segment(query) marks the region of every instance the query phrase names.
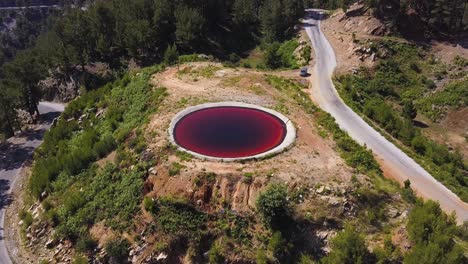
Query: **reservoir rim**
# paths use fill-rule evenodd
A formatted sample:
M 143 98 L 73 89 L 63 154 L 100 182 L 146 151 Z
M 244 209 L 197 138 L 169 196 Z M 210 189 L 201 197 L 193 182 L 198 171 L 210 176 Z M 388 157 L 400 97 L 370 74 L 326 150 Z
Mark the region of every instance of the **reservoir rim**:
M 205 160 L 226 162 L 241 161 L 264 158 L 281 153 L 291 147 L 295 140 L 296 136 L 296 130 L 291 120 L 282 114 L 274 110 L 260 106 L 241 102 L 227 101 L 222 102 L 218 102 L 206 103 L 189 107 L 184 109 L 176 114 L 173 118 L 168 129 L 170 143 L 177 147 L 178 150 L 186 152 L 199 159 Z M 192 151 L 181 146 L 176 141 L 174 132 L 178 123 L 186 116 L 194 112 L 210 108 L 220 108 L 223 107 L 232 107 L 245 108 L 259 110 L 271 115 L 285 124 L 285 133 L 282 142 L 274 148 L 255 155 L 243 157 L 227 158 L 217 157 L 205 155 Z

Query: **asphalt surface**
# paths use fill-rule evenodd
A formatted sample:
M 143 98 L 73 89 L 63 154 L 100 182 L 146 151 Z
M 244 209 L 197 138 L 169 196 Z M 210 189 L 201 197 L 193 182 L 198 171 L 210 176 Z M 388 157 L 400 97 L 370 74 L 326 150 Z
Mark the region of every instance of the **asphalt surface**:
M 468 220 L 468 204 L 463 202 L 451 191 L 435 179 L 417 163 L 370 126 L 358 115 L 351 110 L 341 99 L 336 90 L 332 81 L 332 77 L 336 64 L 336 58 L 332 47 L 320 29 L 320 19 L 324 18 L 320 10 L 309 9 L 306 13 L 306 18 L 303 25 L 314 47 L 316 58 L 316 62 L 312 76 L 312 85 L 311 94 L 314 101 L 324 110 L 332 115 L 336 120 L 341 129 L 345 130 L 354 140 L 363 145 L 364 144 L 376 154 L 378 159 L 383 161 L 386 168 L 390 168 L 392 176 L 401 183 L 407 179 L 411 180 L 411 187 L 421 196 L 427 199 L 431 199 L 439 202 L 444 211 L 448 213 L 455 211 L 457 216 L 457 222 L 461 223 Z
M 11 188 L 18 178 L 23 167 L 31 161 L 32 155 L 35 149 L 41 144 L 44 133 L 51 127 L 51 123 L 53 119 L 59 116 L 64 109 L 64 105 L 62 104 L 46 102 L 41 102 L 39 105 L 39 111 L 41 114 L 40 123 L 35 130 L 26 132 L 12 138 L 8 139 L 6 143 L 1 145 L 0 150 L 0 235 L 0 264 L 8 264 L 12 263 L 6 248 L 4 238 L 4 225 L 5 209 L 8 207 L 12 200 L 11 193 Z
M 0 7 L 0 10 L 15 10 L 32 9 L 36 9 L 53 8 L 60 8 L 60 6 L 58 5 L 40 5 L 36 6 L 18 6 L 4 7 Z

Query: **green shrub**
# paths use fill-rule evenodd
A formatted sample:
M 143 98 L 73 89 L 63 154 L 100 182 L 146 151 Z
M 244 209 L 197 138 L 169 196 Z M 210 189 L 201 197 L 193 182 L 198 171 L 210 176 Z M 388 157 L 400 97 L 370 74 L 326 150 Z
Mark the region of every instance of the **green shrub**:
M 332 239 L 331 244 L 331 252 L 327 257 L 323 259 L 323 262 L 332 264 L 337 263 L 349 264 L 362 263 L 371 263 L 371 254 L 368 250 L 365 241 L 363 237 L 360 233 L 356 232 L 354 228 L 348 225 L 343 231 L 338 233 L 337 236 Z
M 34 221 L 33 217 L 31 213 L 27 211 L 22 218 L 23 223 L 23 227 L 26 228 L 27 228 L 32 225 L 33 221 Z
M 275 228 L 279 226 L 282 221 L 284 221 L 289 214 L 290 210 L 290 205 L 287 196 L 287 190 L 286 186 L 282 184 L 273 183 L 268 185 L 266 189 L 262 192 L 261 192 L 256 201 L 256 208 L 260 213 L 264 222 L 268 227 Z
M 72 264 L 88 264 L 89 262 L 88 263 L 88 258 L 84 256 L 78 255 L 80 256 L 75 256 L 72 262 Z
M 268 263 L 268 259 L 266 254 L 265 251 L 266 250 L 259 249 L 258 251 L 257 249 L 256 260 L 256 264 L 266 264 Z
M 208 262 L 211 264 L 216 264 L 223 263 L 224 261 L 224 257 L 222 254 L 220 246 L 215 243 L 213 243 L 213 244 L 209 251 L 208 252 Z
M 418 202 L 409 215 L 407 227 L 408 234 L 411 241 L 415 244 L 409 252 L 404 256 L 404 263 L 439 263 L 442 259 L 444 263 L 465 263 L 467 260 L 463 253 L 463 250 L 454 242 L 453 238 L 457 231 L 454 217 L 448 217 L 441 209 L 438 203 L 430 200 L 426 202 Z
M 417 199 L 411 187 L 411 184 L 409 180 L 407 178 L 404 183 L 404 187 L 402 190 L 402 198 L 406 201 L 410 203 L 415 203 Z
M 193 157 L 190 153 L 183 151 L 181 151 L 177 150 L 176 152 L 176 156 L 182 161 L 191 161 L 192 157 Z
M 143 204 L 146 211 L 153 213 L 155 213 L 156 209 L 156 203 L 153 199 L 153 198 L 146 196 L 145 198 L 144 196 Z
M 168 197 L 159 199 L 159 206 L 157 214 L 157 220 L 163 231 L 170 234 L 185 235 L 191 237 L 200 237 L 203 231 L 207 217 L 204 213 L 198 211 L 190 205 L 184 200 Z
M 127 257 L 128 257 L 130 244 L 129 243 L 126 239 L 115 239 L 106 243 L 105 248 L 105 250 L 110 257 L 119 263 L 126 261 Z
M 294 55 L 294 51 L 299 45 L 298 41 L 293 39 L 293 40 L 286 41 L 282 43 L 274 42 L 266 47 L 264 55 L 264 61 L 265 65 L 272 69 L 283 68 L 298 68 L 297 58 Z M 310 57 L 310 50 L 309 52 L 309 59 Z
M 89 236 L 84 236 L 82 237 L 77 240 L 75 247 L 78 253 L 79 252 L 83 253 L 88 252 L 92 252 L 92 250 L 94 250 L 98 244 L 97 241 L 96 241 Z
M 178 63 L 179 55 L 177 48 L 175 44 L 168 46 L 164 54 L 164 63 L 166 63 L 168 65 L 173 65 L 177 63 Z
M 181 164 L 177 162 L 173 162 L 171 165 L 171 167 L 169 169 L 169 174 L 170 176 L 174 176 L 179 174 L 181 169 L 185 167 Z
M 270 239 L 268 243 L 268 250 L 270 250 L 277 259 L 281 259 L 288 254 L 288 247 L 287 242 L 282 236 L 281 232 L 279 231 L 275 231 Z
M 35 160 L 28 186 L 33 196 L 38 197 L 44 190 L 51 191 L 55 181 L 59 175 L 65 175 L 74 176 L 86 170 L 92 162 L 103 157 L 116 147 L 116 142 L 122 144 L 130 132 L 135 128 L 145 122 L 150 114 L 157 110 L 157 107 L 166 95 L 165 88 L 154 88 L 149 82 L 152 74 L 161 70 L 161 65 L 142 69 L 137 75 L 131 76 L 127 75 L 110 85 L 106 85 L 100 88 L 86 93 L 69 103 L 57 125 L 46 133 L 43 144 L 37 150 L 35 154 Z M 108 106 L 106 113 L 102 118 L 95 118 L 93 114 L 97 108 Z M 76 119 L 85 114 L 82 124 L 78 124 Z M 144 144 L 137 144 L 136 150 L 144 149 Z

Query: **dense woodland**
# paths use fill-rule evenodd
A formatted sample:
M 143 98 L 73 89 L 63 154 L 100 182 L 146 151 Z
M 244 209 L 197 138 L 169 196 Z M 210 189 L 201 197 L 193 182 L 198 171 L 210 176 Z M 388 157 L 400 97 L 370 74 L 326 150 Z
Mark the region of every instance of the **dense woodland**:
M 29 10 L 25 10 L 23 16 L 27 21 L 23 27 L 20 23 L 12 34 L 12 44 L 1 48 L 8 62 L 4 64 L 0 70 L 0 97 L 2 108 L 0 115 L 1 132 L 10 137 L 20 125 L 16 117 L 16 109 L 21 108 L 27 110 L 32 116 L 37 110 L 37 104 L 40 99 L 40 92 L 37 86 L 38 81 L 47 76 L 49 69 L 60 67 L 65 73 L 70 72 L 77 66 L 83 67 L 90 62 L 105 62 L 117 73 L 125 70 L 130 60 L 135 60 L 140 66 L 162 61 L 164 53 L 169 46 L 174 45 L 179 53 L 209 53 L 221 58 L 226 58 L 233 53 L 240 53 L 262 41 L 266 43 L 283 40 L 293 32 L 293 26 L 303 12 L 303 3 L 299 0 L 256 1 L 252 0 L 218 1 L 211 0 L 199 1 L 140 0 L 135 1 L 113 0 L 111 1 L 99 1 L 85 8 L 74 8 L 70 5 L 65 5 L 60 15 L 53 15 L 45 22 L 39 23 L 28 18 Z
M 302 15 L 304 7 L 341 8 L 345 9 L 356 1 L 346 0 L 238 0 L 218 1 L 214 0 L 194 1 L 142 0 L 130 1 L 120 0 L 102 1 L 65 0 L 61 1 L 16 1 L 4 2 L 3 5 L 22 6 L 44 4 L 61 4 L 61 9 L 27 9 L 19 11 L 1 10 L 0 16 L 5 24 L 1 27 L 0 62 L 0 98 L 1 102 L 0 117 L 0 134 L 7 138 L 22 126 L 15 109 L 23 109 L 33 115 L 37 112 L 37 104 L 42 95 L 37 86 L 38 81 L 50 74 L 49 70 L 59 68 L 65 75 L 92 62 L 107 63 L 117 76 L 124 72 L 131 60 L 140 65 L 148 65 L 161 62 L 164 58 L 164 53 L 170 46 L 173 53 L 201 53 L 212 54 L 224 60 L 231 58 L 235 60 L 247 50 L 261 43 L 267 51 L 274 50 L 274 42 L 286 40 L 293 32 L 293 26 Z M 392 21 L 396 27 L 409 28 L 403 24 L 418 25 L 424 29 L 416 28 L 412 31 L 428 34 L 456 34 L 466 30 L 468 23 L 468 8 L 465 0 L 398 1 L 392 0 L 367 0 L 363 2 L 374 10 L 374 14 L 381 19 Z M 88 89 L 96 89 L 84 77 L 82 85 Z M 12 21 L 16 23 L 14 29 L 10 30 L 4 26 Z M 273 49 L 268 49 L 269 44 L 273 45 Z M 272 60 L 277 60 L 276 56 L 271 56 Z M 278 66 L 272 63 L 272 67 Z

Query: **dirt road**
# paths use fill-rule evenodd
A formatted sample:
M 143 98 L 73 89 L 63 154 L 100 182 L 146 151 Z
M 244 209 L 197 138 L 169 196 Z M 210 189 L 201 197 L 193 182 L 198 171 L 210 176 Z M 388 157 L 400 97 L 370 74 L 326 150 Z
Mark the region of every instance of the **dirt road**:
M 365 122 L 360 116 L 355 113 L 342 101 L 337 92 L 332 81 L 332 76 L 336 66 L 336 60 L 334 51 L 330 44 L 320 29 L 321 11 L 309 9 L 306 13 L 306 18 L 304 21 L 304 27 L 313 45 L 316 56 L 316 62 L 312 76 L 312 86 L 311 95 L 313 100 L 323 109 L 331 114 L 342 129 L 346 131 L 349 135 L 359 143 L 365 145 L 372 150 L 383 163 L 387 167 L 392 169 L 392 176 L 400 182 L 409 179 L 414 190 L 421 196 L 427 199 L 431 199 L 439 202 L 441 206 L 447 213 L 456 212 L 458 224 L 468 220 L 468 204 L 463 202 L 451 191 L 435 179 L 418 164 L 398 148 L 386 139 Z

